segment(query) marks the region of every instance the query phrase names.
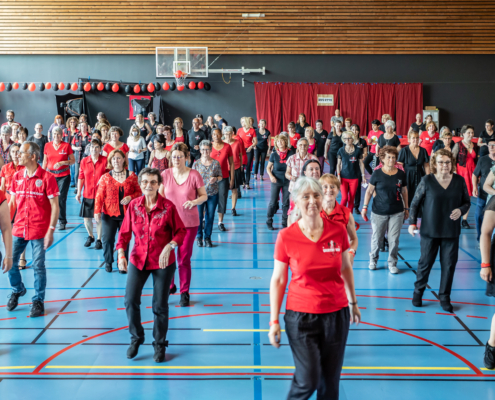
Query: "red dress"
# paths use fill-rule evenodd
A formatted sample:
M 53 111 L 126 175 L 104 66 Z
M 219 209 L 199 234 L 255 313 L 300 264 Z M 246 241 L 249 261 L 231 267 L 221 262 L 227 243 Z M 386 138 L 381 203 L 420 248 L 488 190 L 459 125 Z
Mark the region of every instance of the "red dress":
M 472 191 L 473 189 L 471 177 L 475 169 L 475 163 L 476 153 L 474 149 L 469 153 L 464 145 L 462 141 L 458 143 L 459 151 L 457 157 L 457 174 L 463 177 L 465 181 L 468 190 L 469 196 L 472 196 Z

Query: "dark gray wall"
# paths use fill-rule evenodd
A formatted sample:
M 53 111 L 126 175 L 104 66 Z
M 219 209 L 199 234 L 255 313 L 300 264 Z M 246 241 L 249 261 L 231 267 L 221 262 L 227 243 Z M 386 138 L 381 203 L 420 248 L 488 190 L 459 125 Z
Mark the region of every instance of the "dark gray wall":
M 220 74 L 212 74 L 208 80 L 213 88 L 208 92 L 203 90 L 178 92 L 161 92 L 166 111 L 167 123 L 171 123 L 174 117 L 179 116 L 185 120 L 187 128 L 194 114 L 212 115 L 218 112 L 237 127 L 241 116 L 248 115 L 256 117 L 256 111 L 253 81 L 330 82 L 424 82 L 424 105 L 434 105 L 441 109 L 441 124 L 457 129 L 466 123 L 474 124 L 477 134 L 482 130 L 486 119 L 495 119 L 494 89 L 495 85 L 495 56 L 457 56 L 423 55 L 418 56 L 314 55 L 248 55 L 243 56 L 221 56 L 211 68 L 255 68 L 266 67 L 268 75 L 255 74 L 245 75 L 246 87 L 241 87 L 241 75 L 233 75 L 230 84 L 225 84 Z M 3 55 L 0 60 L 0 80 L 6 82 L 18 81 L 71 82 L 79 78 L 85 78 L 121 81 L 155 81 L 155 56 L 128 55 L 62 56 L 27 56 Z M 5 121 L 5 111 L 13 108 L 16 112 L 16 119 L 31 130 L 37 121 L 43 123 L 46 131 L 56 113 L 54 91 L 34 92 L 15 90 L 0 93 L 0 123 Z M 129 125 L 128 121 L 110 121 L 125 127 Z M 224 74 L 224 79 L 228 82 L 230 77 Z M 210 62 L 216 57 L 210 55 Z

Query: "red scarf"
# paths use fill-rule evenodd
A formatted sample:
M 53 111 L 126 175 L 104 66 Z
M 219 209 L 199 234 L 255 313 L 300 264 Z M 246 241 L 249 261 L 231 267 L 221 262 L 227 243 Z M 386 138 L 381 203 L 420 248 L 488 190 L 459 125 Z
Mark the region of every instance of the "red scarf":
M 286 163 L 287 153 L 288 155 L 288 150 L 287 150 L 283 152 L 281 151 L 279 151 L 280 162 L 282 163 Z

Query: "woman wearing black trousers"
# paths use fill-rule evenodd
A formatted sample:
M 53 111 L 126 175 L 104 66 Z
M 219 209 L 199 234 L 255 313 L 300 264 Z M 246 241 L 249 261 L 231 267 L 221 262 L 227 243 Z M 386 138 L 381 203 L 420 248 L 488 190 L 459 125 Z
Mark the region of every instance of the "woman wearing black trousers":
M 441 306 L 446 312 L 453 312 L 450 297 L 454 274 L 458 258 L 459 246 L 459 238 L 461 230 L 460 217 L 470 209 L 470 198 L 464 178 L 454 173 L 456 164 L 452 153 L 444 149 L 440 149 L 431 156 L 431 174 L 424 176 L 417 188 L 415 196 L 410 206 L 409 233 L 414 237 L 420 205 L 423 205 L 423 214 L 420 228 L 421 240 L 421 254 L 417 269 L 415 287 L 412 304 L 416 307 L 422 307 L 422 297 L 427 284 L 429 275 L 439 250 L 440 250 L 441 277 L 439 295 Z
M 328 134 L 327 140 L 325 146 L 325 157 L 328 161 L 330 166 L 330 174 L 335 174 L 337 166 L 337 154 L 340 148 L 343 147 L 342 134 L 341 127 L 342 129 L 342 124 L 338 119 L 335 123 L 333 133 Z
M 270 137 L 271 133 L 266 129 L 266 120 L 262 119 L 259 122 L 259 126 L 256 130 L 257 143 L 255 149 L 255 153 L 254 174 L 255 180 L 258 179 L 263 180 L 263 177 L 265 169 L 265 162 L 267 154 L 270 149 Z M 257 175 L 259 171 L 260 175 Z

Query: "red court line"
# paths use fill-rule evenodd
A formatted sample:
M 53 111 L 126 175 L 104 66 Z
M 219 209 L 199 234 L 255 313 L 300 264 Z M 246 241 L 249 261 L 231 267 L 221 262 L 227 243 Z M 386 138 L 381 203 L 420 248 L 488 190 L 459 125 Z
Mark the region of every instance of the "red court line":
M 380 310 L 391 311 L 397 311 L 395 309 L 391 309 L 381 308 L 376 308 L 376 310 Z
M 268 306 L 269 308 L 270 304 L 261 304 L 261 306 Z
M 8 318 L 0 319 L 0 321 L 9 320 L 17 319 L 17 317 L 10 317 L 12 318 Z
M 448 313 L 440 313 L 438 312 L 435 314 L 440 315 L 455 316 L 456 316 L 456 314 Z
M 60 312 L 56 314 L 61 315 L 70 314 L 77 313 L 77 311 L 74 311 L 70 312 Z
M 484 319 L 488 319 L 487 317 L 477 316 L 466 315 L 468 316 L 466 317 L 475 318 Z
M 366 307 L 357 307 L 360 309 L 366 309 Z
M 407 312 L 416 313 L 427 313 L 424 311 L 409 310 L 404 310 Z
M 125 310 L 125 308 L 117 308 L 117 310 Z
M 220 307 L 224 305 L 221 304 L 204 304 L 205 307 Z
M 194 304 L 190 305 L 185 308 L 190 307 L 194 307 Z M 182 307 L 180 305 L 176 305 L 175 307 Z
M 107 309 L 98 309 L 94 310 L 88 310 L 88 312 L 96 312 L 107 311 Z
M 251 304 L 232 304 L 232 306 L 251 306 Z

